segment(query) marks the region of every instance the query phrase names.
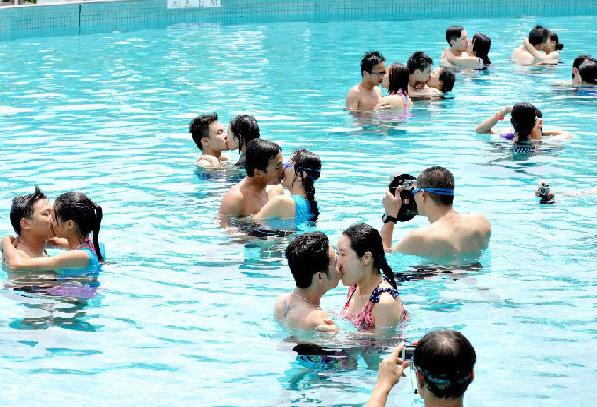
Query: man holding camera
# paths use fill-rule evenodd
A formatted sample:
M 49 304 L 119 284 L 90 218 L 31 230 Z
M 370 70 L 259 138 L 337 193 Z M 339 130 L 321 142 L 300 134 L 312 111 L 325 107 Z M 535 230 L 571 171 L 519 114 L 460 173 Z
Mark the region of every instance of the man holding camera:
M 417 391 L 423 399 L 425 407 L 463 407 L 463 396 L 469 385 L 474 379 L 474 366 L 476 362 L 476 353 L 471 343 L 459 332 L 447 330 L 429 332 L 417 343 L 410 361 L 402 360 L 401 356 L 404 344 L 399 345 L 390 356 L 380 363 L 377 382 L 366 407 L 382 407 L 386 405 L 388 395 L 393 387 L 401 378 L 405 369 L 410 366 L 416 376 Z
M 427 216 L 430 225 L 407 233 L 407 235 L 392 248 L 392 237 L 395 224 L 401 217 L 401 208 L 405 205 L 414 205 L 400 194 L 406 189 L 402 186 L 397 188 L 395 193 L 387 192 L 382 201 L 386 212 L 381 219 L 385 223 L 380 231 L 385 249 L 403 253 L 429 257 L 450 257 L 462 254 L 478 253 L 488 245 L 491 233 L 491 224 L 482 214 L 460 214 L 454 210 L 452 205 L 454 197 L 454 178 L 450 171 L 442 167 L 435 166 L 426 169 L 419 174 L 415 186 L 409 186 L 416 205 L 414 209 L 418 215 Z

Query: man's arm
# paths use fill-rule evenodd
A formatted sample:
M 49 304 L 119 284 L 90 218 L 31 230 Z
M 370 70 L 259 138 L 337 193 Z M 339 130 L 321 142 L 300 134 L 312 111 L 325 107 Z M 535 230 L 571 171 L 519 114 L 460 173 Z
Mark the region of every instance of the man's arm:
M 548 137 L 550 137 L 550 140 L 555 141 L 559 141 L 568 140 L 572 138 L 572 134 L 567 131 L 563 130 L 552 130 L 548 131 L 543 131 L 543 136 Z
M 346 109 L 350 111 L 358 111 L 359 99 L 360 99 L 358 90 L 354 88 L 351 88 L 346 97 Z
M 530 43 L 527 37 L 523 41 L 524 48 L 533 56 L 535 60 L 534 62 L 540 64 L 551 65 L 559 63 L 559 53 L 555 55 L 551 55 L 543 54 L 536 50 Z
M 231 217 L 237 217 L 240 215 L 242 208 L 242 195 L 240 191 L 230 190 L 225 195 L 222 201 L 219 212 L 220 224 L 221 227 L 228 227 L 228 222 Z
M 483 66 L 483 61 L 479 58 L 474 56 L 470 56 L 467 52 L 462 52 L 460 56 L 455 56 L 449 48 L 444 53 L 445 60 L 455 67 L 462 68 L 477 69 Z
M 291 197 L 284 195 L 279 195 L 269 200 L 261 209 L 258 213 L 253 216 L 254 219 L 262 219 L 275 218 L 288 219 L 296 217 L 296 205 L 294 201 Z
M 399 344 L 389 357 L 383 359 L 379 366 L 377 382 L 373 390 L 366 407 L 384 407 L 386 404 L 388 395 L 395 384 L 397 384 L 408 364 L 400 359 L 400 355 L 405 344 Z
M 402 205 L 402 200 L 400 196 L 400 192 L 402 191 L 402 187 L 398 187 L 393 195 L 390 191 L 387 191 L 382 201 L 382 204 L 384 208 L 386 214 L 396 218 L 399 212 Z M 382 226 L 380 234 L 381 234 L 383 247 L 386 251 L 390 251 L 392 246 L 392 239 L 394 227 L 394 222 L 387 222 Z
M 497 112 L 493 115 L 487 118 L 474 129 L 478 134 L 491 133 L 496 133 L 492 129 L 497 123 L 499 121 L 504 119 L 506 115 L 508 115 L 512 110 L 512 106 L 505 106 L 502 110 Z
M 54 270 L 64 268 L 73 268 L 86 267 L 89 263 L 89 254 L 82 250 L 74 250 L 51 257 L 30 258 L 18 256 L 17 250 L 13 245 L 10 237 L 5 237 L 2 242 L 2 248 L 8 268 L 13 271 L 26 271 L 49 270 Z
M 310 312 L 305 321 L 309 328 L 314 330 L 318 332 L 333 333 L 338 333 L 339 329 L 330 318 L 328 313 L 323 310 L 315 310 Z

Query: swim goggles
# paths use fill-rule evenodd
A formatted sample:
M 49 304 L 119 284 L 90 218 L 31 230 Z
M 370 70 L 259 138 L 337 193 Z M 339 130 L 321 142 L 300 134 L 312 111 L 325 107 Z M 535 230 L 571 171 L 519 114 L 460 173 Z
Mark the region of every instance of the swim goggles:
M 448 188 L 430 188 L 427 187 L 423 188 L 414 188 L 412 191 L 413 196 L 417 194 L 418 192 L 422 191 L 439 195 L 454 196 L 454 189 Z

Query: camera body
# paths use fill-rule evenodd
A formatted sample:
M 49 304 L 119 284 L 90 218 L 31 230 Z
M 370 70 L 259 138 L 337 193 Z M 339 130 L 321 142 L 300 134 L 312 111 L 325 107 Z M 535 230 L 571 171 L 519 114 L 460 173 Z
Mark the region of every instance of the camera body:
M 405 343 L 401 353 L 401 357 L 402 361 L 406 361 L 412 364 L 414 353 L 416 346 L 412 344 L 407 344 Z
M 550 192 L 550 185 L 544 182 L 542 182 L 537 191 L 536 194 L 540 199 L 540 204 L 555 204 L 555 199 L 554 201 L 555 196 L 554 194 Z
M 389 190 L 394 196 L 398 187 L 402 187 L 403 188 L 400 194 L 402 201 L 402 205 L 396 219 L 402 222 L 412 220 L 418 213 L 416 203 L 412 192 L 415 187 L 416 182 L 416 178 L 408 174 L 400 174 L 402 175 L 395 176 L 389 185 Z

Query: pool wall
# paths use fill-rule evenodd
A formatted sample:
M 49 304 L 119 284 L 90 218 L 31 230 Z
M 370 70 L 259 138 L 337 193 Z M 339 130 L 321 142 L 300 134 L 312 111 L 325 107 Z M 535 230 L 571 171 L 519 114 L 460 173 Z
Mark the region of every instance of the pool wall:
M 424 3 L 418 0 L 200 0 L 127 0 L 123 1 L 105 1 L 29 6 L 0 6 L 0 41 L 25 37 L 71 35 L 118 31 L 128 31 L 150 28 L 159 28 L 181 23 L 211 23 L 234 24 L 297 21 L 320 22 L 346 20 L 402 20 L 438 18 L 466 18 L 538 16 L 597 15 L 597 0 L 504 0 L 497 2 L 493 0 L 428 0 Z

